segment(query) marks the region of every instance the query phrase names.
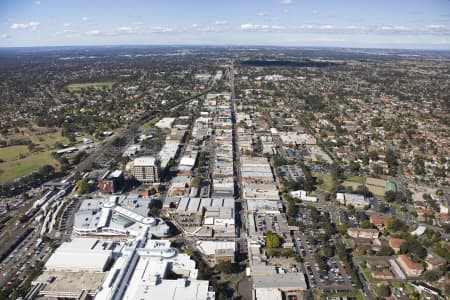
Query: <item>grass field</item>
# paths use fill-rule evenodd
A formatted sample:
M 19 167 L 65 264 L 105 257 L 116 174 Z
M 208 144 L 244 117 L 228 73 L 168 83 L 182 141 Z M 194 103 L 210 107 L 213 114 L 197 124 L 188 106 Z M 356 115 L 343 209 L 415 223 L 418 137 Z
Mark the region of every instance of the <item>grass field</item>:
M 161 119 L 158 117 L 156 117 L 150 120 L 146 123 L 141 126 L 144 130 L 150 129 L 152 127 Z
M 354 297 L 358 300 L 364 300 L 364 297 L 361 291 L 359 290 L 358 290 L 354 292 L 344 293 L 337 293 L 329 295 L 332 297 Z
M 352 190 L 356 190 L 361 184 L 359 183 L 347 181 L 344 181 L 342 184 L 344 187 L 350 186 L 354 189 Z
M 350 182 L 353 182 L 361 184 L 359 185 L 365 184 L 366 179 L 364 178 L 366 177 L 358 176 L 346 176 L 346 180 Z
M 26 155 L 29 151 L 28 152 L 28 147 L 24 145 L 20 145 L 16 146 L 12 146 L 3 148 L 0 148 L 0 158 L 3 162 L 7 162 L 15 160 L 18 160 L 20 157 L 20 155 Z
M 19 177 L 29 174 L 34 171 L 47 164 L 57 166 L 57 162 L 51 156 L 49 151 L 43 151 L 45 152 L 31 153 L 26 157 L 22 159 L 1 163 L 0 164 L 0 183 L 4 183 L 12 180 Z
M 318 185 L 317 187 L 322 190 L 330 191 L 332 189 L 333 185 L 332 179 L 330 175 L 320 173 L 312 172 L 312 175 L 318 179 L 322 179 L 323 180 L 323 184 Z
M 95 82 L 91 83 L 85 83 L 69 84 L 67 87 L 68 90 L 72 92 L 76 91 L 80 91 L 81 89 L 94 88 L 102 88 L 111 89 L 114 83 L 115 82 Z
M 0 148 L 0 158 L 4 161 L 0 163 L 0 184 L 14 180 L 16 178 L 29 174 L 47 164 L 57 167 L 58 165 L 57 161 L 52 158 L 51 153 L 56 147 L 56 143 L 69 143 L 68 139 L 62 136 L 60 131 L 40 135 L 27 129 L 23 129 L 24 133 L 25 134 L 18 136 L 22 138 L 28 138 L 42 150 L 30 153 L 27 146 L 23 145 Z M 20 158 L 21 153 L 24 157 Z

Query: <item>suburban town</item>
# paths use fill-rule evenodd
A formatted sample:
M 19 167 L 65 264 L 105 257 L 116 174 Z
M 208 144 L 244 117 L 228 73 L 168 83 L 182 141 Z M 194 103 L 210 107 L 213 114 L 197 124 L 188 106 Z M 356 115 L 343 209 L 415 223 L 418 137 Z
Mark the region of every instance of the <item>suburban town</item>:
M 0 117 L 1 247 L 0 282 L 2 299 L 380 299 L 448 299 L 450 294 L 449 153 L 449 81 L 450 57 L 441 53 L 360 51 L 342 52 L 331 50 L 272 48 L 197 48 L 155 48 L 129 49 L 91 48 L 88 55 L 72 50 L 36 53 L 26 69 L 19 70 L 7 52 L 1 54 L 2 112 Z

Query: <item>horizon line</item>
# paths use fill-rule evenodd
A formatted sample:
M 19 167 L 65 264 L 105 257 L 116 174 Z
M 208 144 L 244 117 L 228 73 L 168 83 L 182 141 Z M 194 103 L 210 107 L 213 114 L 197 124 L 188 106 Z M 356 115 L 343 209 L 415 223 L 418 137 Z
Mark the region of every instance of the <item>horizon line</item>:
M 91 44 L 69 45 L 42 45 L 20 46 L 4 46 L 0 45 L 0 49 L 19 49 L 42 48 L 76 48 L 91 47 L 89 48 L 98 47 L 168 47 L 262 47 L 285 48 L 304 48 L 335 49 L 377 50 L 391 50 L 414 51 L 427 51 L 446 52 L 450 52 L 450 48 L 446 49 L 432 48 L 415 48 L 407 47 L 403 48 L 393 47 L 376 47 L 342 46 L 308 45 L 282 45 L 260 44 L 185 44 L 171 44 L 169 43 L 165 44 L 101 44 L 97 45 Z

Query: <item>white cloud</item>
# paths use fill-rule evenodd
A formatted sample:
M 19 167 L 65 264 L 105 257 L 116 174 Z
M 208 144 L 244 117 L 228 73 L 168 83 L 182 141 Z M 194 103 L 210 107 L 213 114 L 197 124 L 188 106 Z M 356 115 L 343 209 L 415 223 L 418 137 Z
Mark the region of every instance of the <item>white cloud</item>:
M 336 28 L 332 25 L 321 25 L 320 27 L 319 25 L 319 29 L 321 29 L 330 30 Z
M 41 3 L 41 1 L 35 1 L 33 2 L 37 5 L 40 5 Z
M 248 31 L 263 31 L 267 32 L 274 31 L 279 31 L 284 30 L 287 28 L 283 26 L 273 25 L 267 25 L 249 24 L 241 24 L 240 26 L 241 30 Z
M 24 23 L 14 23 L 9 27 L 12 29 L 29 29 L 33 30 L 37 29 L 40 25 L 40 22 L 30 21 L 32 22 Z
M 224 25 L 228 24 L 228 21 L 224 20 L 219 20 L 214 22 L 216 23 L 214 24 L 219 25 Z
M 81 19 L 84 23 L 85 22 L 89 20 L 89 18 L 85 16 L 82 16 Z
M 91 30 L 86 32 L 86 35 L 93 36 L 94 36 L 102 35 L 104 33 L 100 30 L 96 29 L 95 30 Z
M 289 5 L 294 3 L 294 0 L 280 0 L 280 3 L 285 5 Z
M 4 33 L 5 34 L 1 34 L 0 37 L 2 39 L 6 39 L 11 37 L 9 35 Z
M 261 16 L 259 17 L 265 16 L 265 13 L 263 12 L 258 12 L 257 11 L 256 16 Z
M 431 30 L 438 29 L 446 29 L 449 27 L 445 25 L 431 24 L 429 25 L 427 25 L 426 28 L 429 29 L 433 29 Z
M 64 25 L 62 26 L 66 27 L 64 28 L 71 27 L 71 24 L 69 23 L 64 23 Z
M 384 25 L 378 28 L 381 30 L 386 31 L 404 31 L 408 29 L 407 27 L 403 26 L 396 26 L 388 25 Z
M 164 33 L 171 32 L 174 30 L 171 28 L 159 26 L 150 26 L 138 25 L 136 26 L 122 26 L 117 28 L 113 34 L 135 34 L 142 33 L 140 34 L 149 33 Z

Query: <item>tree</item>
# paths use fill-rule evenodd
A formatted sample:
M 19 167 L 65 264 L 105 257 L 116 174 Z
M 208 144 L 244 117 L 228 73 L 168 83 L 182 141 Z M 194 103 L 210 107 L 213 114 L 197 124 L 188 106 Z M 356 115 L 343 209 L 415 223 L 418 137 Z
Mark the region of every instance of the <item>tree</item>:
M 236 273 L 239 272 L 239 265 L 237 264 L 233 264 L 229 262 L 225 261 L 221 262 L 216 265 L 217 270 L 218 270 L 223 273 L 228 274 Z
M 406 226 L 403 221 L 400 220 L 394 217 L 389 217 L 387 220 L 387 224 L 386 228 L 391 231 L 401 231 L 406 229 Z
M 403 254 L 410 254 L 416 257 L 416 258 L 423 259 L 426 257 L 427 253 L 426 249 L 420 244 L 420 242 L 415 239 L 411 238 L 401 245 L 400 249 L 400 253 Z
M 377 254 L 377 255 L 382 256 L 390 256 L 394 254 L 395 253 L 393 249 L 392 248 L 388 246 L 384 246 Z
M 390 286 L 385 285 L 381 285 L 377 287 L 376 288 L 376 292 L 379 297 L 387 297 L 391 295 L 391 291 L 389 287 Z
M 434 270 L 436 271 L 426 271 L 423 275 L 425 280 L 429 282 L 434 282 L 438 280 L 439 280 L 442 275 L 440 271 L 438 270 Z
M 377 159 L 379 158 L 378 155 L 377 151 L 370 151 L 368 154 L 369 158 L 373 161 L 379 160 Z
M 348 224 L 342 224 L 338 226 L 338 230 L 341 235 L 342 233 L 342 235 L 346 233 L 348 229 Z
M 349 168 L 350 170 L 354 172 L 358 172 L 360 169 L 360 164 L 358 162 L 354 161 L 350 163 Z
M 266 246 L 269 248 L 279 248 L 281 244 L 281 239 L 277 234 L 273 233 L 270 231 L 268 231 L 266 235 Z
M 369 220 L 365 220 L 360 223 L 360 227 L 366 229 L 373 228 L 373 226 L 370 222 Z
M 386 201 L 389 202 L 394 202 L 396 199 L 396 193 L 394 191 L 390 190 L 388 191 L 386 191 L 384 196 Z
M 327 244 L 322 247 L 322 252 L 323 256 L 328 257 L 326 258 L 330 258 L 334 256 L 335 254 L 335 249 L 329 245 Z
M 77 193 L 81 195 L 82 194 L 89 193 L 91 191 L 91 187 L 86 179 L 81 179 L 83 180 L 78 180 L 76 184 L 77 188 Z
M 366 197 L 372 197 L 373 195 L 374 194 L 370 191 L 369 190 L 365 185 L 359 185 L 355 191 L 356 194 L 358 194 L 362 195 Z
M 51 175 L 55 172 L 55 168 L 51 165 L 48 165 L 48 164 L 41 167 L 38 172 L 44 177 L 47 177 Z

